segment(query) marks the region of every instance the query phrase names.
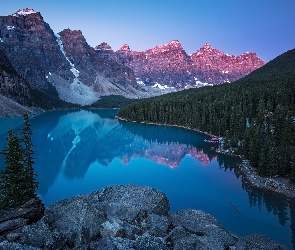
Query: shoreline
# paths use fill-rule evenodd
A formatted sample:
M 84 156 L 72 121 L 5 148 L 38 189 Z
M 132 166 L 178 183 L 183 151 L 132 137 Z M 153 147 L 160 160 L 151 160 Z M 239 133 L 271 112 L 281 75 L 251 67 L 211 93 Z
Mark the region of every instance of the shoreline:
M 242 157 L 244 156 L 227 153 L 223 150 L 224 151 L 218 150 L 211 149 L 218 154 L 221 154 L 241 159 L 243 161 L 236 167 L 241 171 L 242 175 L 245 179 L 246 184 L 250 184 L 253 187 L 258 188 L 262 190 L 275 192 L 283 195 L 294 200 L 295 196 L 295 183 L 291 182 L 291 180 L 285 177 L 263 177 L 258 175 L 256 169 L 250 166 L 249 161 Z M 206 132 L 197 130 L 189 127 L 174 125 L 152 123 L 129 121 L 125 119 L 118 116 L 114 116 L 119 120 L 129 122 L 144 124 L 150 125 L 165 126 L 187 129 L 203 134 L 210 136 L 216 136 Z

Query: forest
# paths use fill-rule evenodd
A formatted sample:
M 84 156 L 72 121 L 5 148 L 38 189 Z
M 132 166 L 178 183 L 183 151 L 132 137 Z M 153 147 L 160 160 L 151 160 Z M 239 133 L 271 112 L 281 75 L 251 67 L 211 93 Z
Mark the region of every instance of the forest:
M 225 138 L 225 146 L 229 148 L 235 148 L 237 153 L 250 160 L 251 166 L 256 167 L 259 175 L 266 176 L 280 176 L 289 177 L 295 183 L 295 49 L 288 51 L 269 62 L 262 67 L 254 71 L 247 76 L 235 82 L 222 84 L 217 86 L 192 89 L 141 100 L 120 109 L 118 116 L 130 121 L 182 126 Z

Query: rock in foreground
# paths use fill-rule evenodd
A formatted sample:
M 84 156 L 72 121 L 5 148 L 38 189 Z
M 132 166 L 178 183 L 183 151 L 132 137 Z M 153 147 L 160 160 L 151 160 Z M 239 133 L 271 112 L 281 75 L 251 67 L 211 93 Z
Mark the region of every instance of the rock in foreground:
M 265 236 L 253 235 L 240 238 L 223 229 L 222 225 L 217 220 L 207 213 L 198 210 L 188 209 L 181 210 L 174 213 L 168 214 L 170 207 L 169 202 L 165 194 L 152 188 L 130 185 L 124 186 L 118 185 L 105 188 L 87 195 L 81 195 L 57 202 L 46 209 L 43 217 L 36 224 L 25 225 L 16 232 L 13 231 L 0 235 L 0 249 L 102 249 L 109 250 L 154 249 L 173 249 L 177 250 L 192 249 L 285 249 L 280 245 Z

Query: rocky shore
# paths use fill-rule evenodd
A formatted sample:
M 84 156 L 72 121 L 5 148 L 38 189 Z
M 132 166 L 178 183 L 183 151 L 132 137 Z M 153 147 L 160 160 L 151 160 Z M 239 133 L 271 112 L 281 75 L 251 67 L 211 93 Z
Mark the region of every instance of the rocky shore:
M 252 235 L 241 237 L 227 231 L 222 227 L 221 223 L 209 214 L 199 210 L 183 209 L 169 214 L 170 204 L 165 194 L 153 188 L 130 185 L 118 185 L 108 187 L 87 195 L 81 195 L 57 202 L 45 209 L 38 198 L 27 203 L 20 208 L 10 212 L 0 211 L 0 249 L 20 249 L 27 250 L 50 249 L 130 250 L 134 249 L 149 250 L 168 250 L 201 249 L 205 250 L 232 249 L 286 249 L 266 236 L 258 235 Z
M 241 164 L 238 165 L 238 166 L 242 173 L 245 178 L 246 183 L 247 182 L 254 187 L 267 190 L 276 192 L 284 195 L 289 198 L 295 198 L 295 185 L 290 179 L 277 176 L 278 177 L 262 177 L 258 175 L 256 169 L 250 166 L 249 161 L 247 160 L 243 160 Z

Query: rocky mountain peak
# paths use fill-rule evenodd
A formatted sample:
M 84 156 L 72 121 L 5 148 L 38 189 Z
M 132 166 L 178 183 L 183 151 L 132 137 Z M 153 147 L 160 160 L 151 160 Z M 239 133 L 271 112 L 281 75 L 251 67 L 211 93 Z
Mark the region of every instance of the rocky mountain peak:
M 167 44 L 159 45 L 153 48 L 146 51 L 147 54 L 151 54 L 164 53 L 169 51 L 182 50 L 183 50 L 181 43 L 177 40 L 173 40 Z
M 95 49 L 96 50 L 111 50 L 113 49 L 109 46 L 111 45 L 109 45 L 105 42 L 102 42 L 102 43 L 96 46 Z
M 37 13 L 39 13 L 34 10 L 35 9 L 28 8 L 24 8 L 26 9 L 20 9 L 15 13 L 11 15 L 14 16 L 26 16 L 32 14 Z
M 81 31 L 79 30 L 72 30 L 68 28 L 66 29 L 62 30 L 64 31 L 59 32 L 59 35 L 63 37 L 63 38 L 72 39 L 84 39 L 84 37 Z
M 168 45 L 176 47 L 181 47 L 182 49 L 182 47 L 181 43 L 177 40 L 172 40 Z
M 209 43 L 205 43 L 203 47 L 201 48 L 208 50 L 212 49 L 212 47 Z
M 212 47 L 209 43 L 205 43 L 204 46 L 194 53 L 193 52 L 193 56 L 195 53 L 195 55 L 206 54 L 214 54 L 214 55 L 216 54 L 221 56 L 225 54 L 225 53 Z
M 129 45 L 125 44 L 118 50 L 121 51 L 125 51 L 126 52 L 131 51 Z

